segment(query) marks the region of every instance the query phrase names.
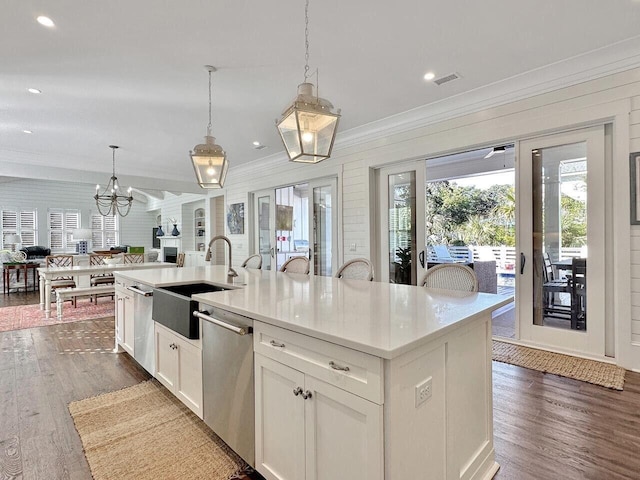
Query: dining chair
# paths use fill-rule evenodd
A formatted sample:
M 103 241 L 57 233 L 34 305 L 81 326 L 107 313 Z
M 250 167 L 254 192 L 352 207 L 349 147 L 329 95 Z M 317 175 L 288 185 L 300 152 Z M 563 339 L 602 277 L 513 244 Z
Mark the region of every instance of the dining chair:
M 374 275 L 373 267 L 370 261 L 365 258 L 357 258 L 345 262 L 338 270 L 335 275 L 336 278 L 353 279 L 371 281 L 373 281 Z
M 292 257 L 285 262 L 280 269 L 280 272 L 292 273 L 309 274 L 310 268 L 310 263 L 308 258 L 304 256 L 295 256 L 297 257 Z
M 261 269 L 262 263 L 262 256 L 259 254 L 254 254 L 245 259 L 241 266 L 242 267 L 244 268 Z
M 433 288 L 465 291 L 474 292 L 478 292 L 478 283 L 475 272 L 471 268 L 464 265 L 454 264 L 439 264 L 428 269 L 423 281 L 423 287 Z
M 45 257 L 45 263 L 47 268 L 64 267 L 73 267 L 73 255 L 51 255 Z M 56 289 L 67 288 L 75 288 L 76 286 L 73 276 L 60 276 L 51 280 L 51 288 L 54 293 Z M 76 297 L 72 297 L 69 299 L 72 303 L 76 308 Z
M 184 267 L 185 261 L 185 253 L 183 252 L 179 252 L 176 259 L 176 267 L 179 268 Z
M 144 263 L 144 254 L 140 253 L 131 254 L 127 253 L 126 252 L 123 256 L 124 260 L 124 264 L 131 264 Z
M 102 273 L 98 274 L 90 274 L 90 286 L 113 284 L 115 283 L 115 279 L 113 273 Z M 111 258 L 111 254 L 101 254 L 93 253 L 89 255 L 89 265 L 92 266 L 106 265 L 105 259 Z M 97 303 L 98 294 L 90 296 L 90 301 L 94 301 Z M 105 294 L 99 296 L 109 296 L 113 298 L 115 294 Z

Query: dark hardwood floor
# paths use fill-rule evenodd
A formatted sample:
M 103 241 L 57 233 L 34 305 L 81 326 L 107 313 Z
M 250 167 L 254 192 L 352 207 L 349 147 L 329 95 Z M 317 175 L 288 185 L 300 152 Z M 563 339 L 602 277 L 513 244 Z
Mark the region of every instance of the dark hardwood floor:
M 0 333 L 0 479 L 90 479 L 91 475 L 82 451 L 82 447 L 67 408 L 69 402 L 126 387 L 147 379 L 149 375 L 126 354 L 113 354 L 114 321 L 110 318 Z M 640 374 L 627 372 L 624 392 L 619 392 L 573 380 L 494 362 L 494 425 L 496 457 L 501 466 L 495 480 L 556 479 L 640 480 Z M 37 294 L 3 296 L 0 305 L 38 302 Z

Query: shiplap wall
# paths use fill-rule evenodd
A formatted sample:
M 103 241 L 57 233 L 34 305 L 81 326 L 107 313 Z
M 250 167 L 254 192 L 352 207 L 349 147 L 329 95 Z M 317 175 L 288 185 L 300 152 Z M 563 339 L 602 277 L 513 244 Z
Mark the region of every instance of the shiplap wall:
M 37 209 L 38 225 L 38 245 L 49 247 L 47 216 L 48 208 L 78 209 L 81 211 L 81 227 L 90 228 L 90 214 L 97 211 L 93 197 L 96 188 L 92 185 L 53 181 L 25 179 L 17 179 L 11 181 L 0 183 L 0 206 L 30 209 Z M 120 218 L 120 243 L 135 246 L 144 246 L 146 250 L 152 248 L 152 228 L 155 222 L 154 217 L 148 213 L 145 204 L 135 201 L 128 216 Z
M 327 177 L 338 177 L 339 239 L 337 253 L 340 262 L 362 256 L 375 260 L 375 218 L 373 214 L 377 200 L 373 184 L 375 168 L 400 162 L 438 156 L 454 152 L 542 135 L 569 128 L 579 128 L 583 115 L 585 124 L 598 118 L 599 110 L 613 111 L 619 104 L 631 105 L 630 126 L 624 121 L 625 134 L 619 138 L 629 138 L 629 146 L 615 147 L 614 170 L 625 173 L 629 151 L 640 151 L 640 69 L 633 69 L 501 105 L 497 98 L 494 106 L 483 108 L 471 104 L 465 114 L 438 121 L 408 122 L 400 115 L 396 117 L 401 128 L 370 125 L 371 134 L 353 137 L 344 142 L 338 139 L 331 160 L 315 165 L 290 164 L 280 155 L 236 167 L 230 169 L 225 188 L 226 205 L 242 202 L 250 209 L 251 192 Z M 631 259 L 630 283 L 617 280 L 615 312 L 618 324 L 624 323 L 623 328 L 616 326 L 620 349 L 628 352 L 625 365 L 640 370 L 640 227 L 632 227 L 631 234 L 632 251 L 629 251 L 629 239 L 615 242 L 617 246 L 623 245 L 625 251 L 616 250 L 615 266 L 625 273 Z M 628 226 L 628 212 L 619 211 L 628 207 L 628 183 L 618 176 L 618 183 L 613 191 L 616 214 L 625 216 Z M 244 235 L 233 235 L 235 265 L 250 253 L 250 228 L 246 223 Z

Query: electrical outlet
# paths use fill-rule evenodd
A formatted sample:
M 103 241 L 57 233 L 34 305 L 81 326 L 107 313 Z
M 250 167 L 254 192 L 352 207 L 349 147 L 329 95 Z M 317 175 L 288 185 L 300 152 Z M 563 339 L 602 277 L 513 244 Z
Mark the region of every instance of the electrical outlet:
M 416 408 L 431 398 L 432 394 L 432 377 L 430 377 L 415 386 L 415 406 Z
M 357 244 L 355 243 L 351 243 L 350 246 L 350 251 L 354 251 L 354 253 L 357 249 Z

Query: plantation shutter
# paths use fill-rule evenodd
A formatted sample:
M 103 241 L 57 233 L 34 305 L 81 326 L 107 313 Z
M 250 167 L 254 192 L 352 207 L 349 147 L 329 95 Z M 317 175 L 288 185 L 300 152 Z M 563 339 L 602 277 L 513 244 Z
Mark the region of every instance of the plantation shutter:
M 36 211 L 20 211 L 20 228 L 21 242 L 23 247 L 35 246 L 37 241 L 37 218 Z
M 80 215 L 78 211 L 66 211 L 65 214 L 64 225 L 66 245 L 65 246 L 67 251 L 75 250 L 77 242 L 73 240 L 73 231 L 80 227 Z
M 17 234 L 17 212 L 10 210 L 6 210 L 2 209 L 1 219 L 2 241 L 2 248 L 9 248 L 10 246 L 6 244 L 6 237 L 11 234 Z
M 108 216 L 104 218 L 105 244 L 106 247 L 111 247 L 116 246 L 118 242 L 117 227 L 117 216 Z
M 92 242 L 93 249 L 104 249 L 105 247 L 103 236 L 103 216 L 95 213 L 91 215 Z
M 49 232 L 49 246 L 52 252 L 60 252 L 64 250 L 63 231 L 63 219 L 64 215 L 61 210 L 49 210 L 48 214 Z

